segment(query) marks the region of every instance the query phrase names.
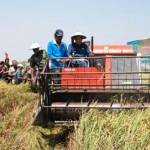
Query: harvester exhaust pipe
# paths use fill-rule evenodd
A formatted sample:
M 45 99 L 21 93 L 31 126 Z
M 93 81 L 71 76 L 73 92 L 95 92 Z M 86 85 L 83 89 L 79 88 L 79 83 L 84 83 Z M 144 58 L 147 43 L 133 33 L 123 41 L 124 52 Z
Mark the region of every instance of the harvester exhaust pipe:
M 94 37 L 92 35 L 91 40 L 91 50 L 93 53 L 94 47 Z

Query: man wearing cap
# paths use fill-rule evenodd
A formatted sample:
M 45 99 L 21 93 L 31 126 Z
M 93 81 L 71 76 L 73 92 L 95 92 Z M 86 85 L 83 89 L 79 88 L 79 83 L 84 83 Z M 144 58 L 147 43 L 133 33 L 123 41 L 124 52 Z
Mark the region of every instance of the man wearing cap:
M 40 64 L 41 60 L 42 62 L 43 54 L 43 50 L 40 50 L 40 46 L 41 47 L 38 43 L 32 43 L 32 45 L 30 47 L 31 51 L 32 49 L 34 53 L 29 60 L 30 64 L 31 72 L 31 77 L 32 87 L 31 87 L 33 91 L 36 91 L 36 86 L 37 76 Z
M 61 29 L 57 29 L 54 35 L 54 39 L 55 37 L 54 41 L 49 42 L 48 45 L 47 49 L 48 53 L 48 57 L 51 59 L 49 63 L 49 67 L 53 69 L 56 68 L 60 68 L 64 66 L 64 63 L 62 62 L 61 61 L 59 58 L 64 57 L 68 57 L 67 46 L 64 42 L 62 42 L 63 35 L 64 35 L 62 30 Z
M 16 69 L 14 80 L 12 80 L 12 83 L 18 84 L 22 82 L 23 80 L 23 68 L 24 68 L 23 64 L 18 64 L 17 71 Z
M 86 39 L 86 37 L 83 33 L 79 32 L 77 32 L 71 37 L 72 39 L 72 43 L 69 45 L 68 50 L 69 57 L 88 57 L 92 56 L 92 52 L 90 51 L 88 46 L 84 43 L 81 41 L 84 39 Z M 77 64 L 81 67 L 87 67 L 87 65 L 88 65 L 86 60 L 84 59 L 74 59 L 76 60 L 72 60 L 72 65 L 75 66 L 73 65 Z
M 31 57 L 29 61 L 30 63 L 30 65 L 33 69 L 36 65 L 38 68 L 42 59 L 42 51 L 40 51 L 40 45 L 37 43 L 32 43 L 32 45 L 30 47 L 31 51 L 32 49 L 34 53 Z

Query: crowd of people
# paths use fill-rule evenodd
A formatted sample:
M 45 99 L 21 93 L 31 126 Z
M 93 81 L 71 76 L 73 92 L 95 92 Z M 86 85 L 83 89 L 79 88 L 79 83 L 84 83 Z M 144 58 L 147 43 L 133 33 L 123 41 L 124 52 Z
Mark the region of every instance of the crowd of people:
M 72 43 L 68 45 L 62 41 L 64 34 L 62 30 L 61 29 L 57 29 L 54 34 L 54 40 L 49 42 L 47 48 L 47 52 L 45 55 L 43 50 L 41 50 L 41 46 L 37 43 L 33 43 L 29 49 L 33 50 L 33 54 L 30 58 L 29 61 L 30 65 L 28 66 L 24 66 L 24 65 L 17 62 L 16 60 L 10 61 L 8 57 L 5 58 L 5 60 L 0 62 L 0 80 L 4 80 L 9 83 L 17 84 L 31 80 L 33 83 L 36 82 L 37 72 L 37 68 L 39 68 L 40 63 L 47 53 L 47 57 L 50 59 L 49 64 L 49 68 L 51 69 L 64 67 L 65 63 L 66 62 L 61 60 L 58 58 L 66 57 L 70 58 L 75 57 L 88 57 L 93 56 L 92 52 L 90 51 L 88 46 L 83 42 L 83 39 L 87 39 L 85 35 L 79 32 L 76 32 L 71 38 Z M 81 67 L 85 67 L 87 66 L 87 62 L 82 59 L 71 59 L 70 67 L 71 66 L 75 67 L 74 66 L 78 64 Z
M 30 76 L 30 67 L 28 66 L 24 66 L 23 64 L 19 63 L 15 60 L 10 61 L 9 57 L 8 59 L 7 57 L 4 61 L 0 61 L 0 80 L 5 80 L 7 83 L 18 84 L 22 82 L 27 82 L 25 81 L 29 80 Z

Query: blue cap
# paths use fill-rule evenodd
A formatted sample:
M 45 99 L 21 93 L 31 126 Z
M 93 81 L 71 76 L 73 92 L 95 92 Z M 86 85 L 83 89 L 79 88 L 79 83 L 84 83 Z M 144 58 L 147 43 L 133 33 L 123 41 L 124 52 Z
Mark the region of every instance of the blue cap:
M 61 29 L 57 29 L 55 33 L 55 36 L 63 36 L 63 31 Z

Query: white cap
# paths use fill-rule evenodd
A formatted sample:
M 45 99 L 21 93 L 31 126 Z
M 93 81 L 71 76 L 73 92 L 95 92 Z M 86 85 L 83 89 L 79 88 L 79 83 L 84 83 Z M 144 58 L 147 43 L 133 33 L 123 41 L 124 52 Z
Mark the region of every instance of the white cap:
M 24 67 L 23 64 L 18 64 L 18 67 Z
M 32 45 L 30 47 L 31 50 L 42 47 L 37 43 L 32 43 Z
M 71 37 L 74 38 L 78 36 L 80 36 L 84 39 L 86 39 L 86 37 L 83 33 L 79 32 L 75 32 L 77 33 L 73 33 L 75 34 Z

